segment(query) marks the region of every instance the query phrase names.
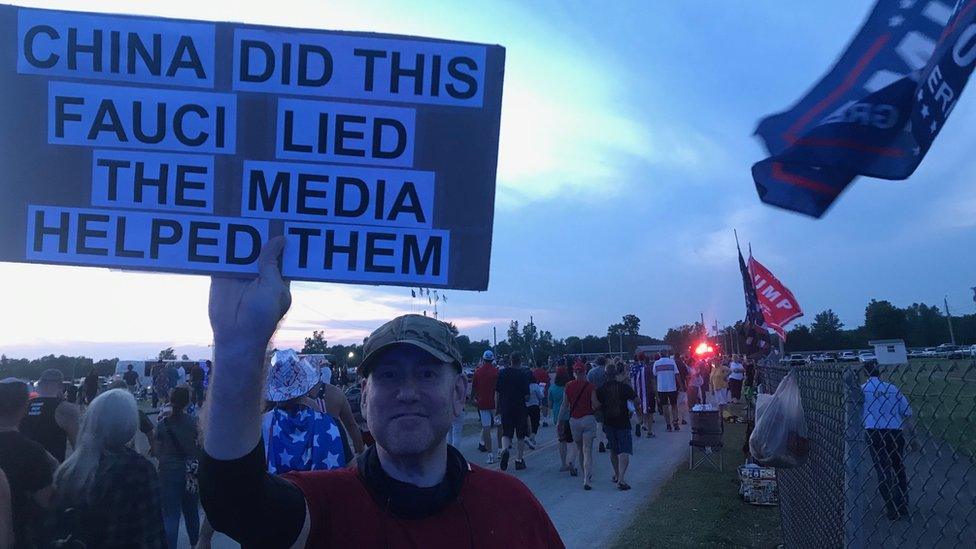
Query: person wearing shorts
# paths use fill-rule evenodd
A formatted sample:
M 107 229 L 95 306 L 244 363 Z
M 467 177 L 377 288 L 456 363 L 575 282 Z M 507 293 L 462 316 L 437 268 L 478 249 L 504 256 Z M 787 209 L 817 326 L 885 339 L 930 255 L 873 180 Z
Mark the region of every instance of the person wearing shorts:
M 667 431 L 680 431 L 679 416 L 677 412 L 678 394 L 678 383 L 679 371 L 674 360 L 666 355 L 657 359 L 654 363 L 653 369 L 656 379 L 658 402 L 666 423 Z
M 627 371 L 623 364 L 612 364 L 607 366 L 607 381 L 603 386 L 596 390 L 597 408 L 603 411 L 604 422 L 603 428 L 607 438 L 613 472 L 613 481 L 622 492 L 631 489 L 624 479 L 629 463 L 630 457 L 633 453 L 633 442 L 630 419 L 631 414 L 628 403 L 637 403 L 637 393 L 626 382 Z
M 728 386 L 732 402 L 737 403 L 741 398 L 741 393 L 746 371 L 744 366 L 738 361 L 738 356 L 734 355 L 732 361 L 729 366 L 730 373 L 728 379 Z
M 575 477 L 578 473 L 574 463 L 579 463 L 583 471 L 583 490 L 592 490 L 591 483 L 593 472 L 593 443 L 597 433 L 597 425 L 594 415 L 596 397 L 594 386 L 586 380 L 586 370 L 582 364 L 575 364 L 573 370 L 575 379 L 566 385 L 565 396 L 561 405 L 560 416 L 568 415 L 571 435 L 576 447 L 576 456 L 570 459 L 570 474 Z
M 521 365 L 521 354 L 516 352 L 511 355 L 510 359 L 511 365 L 499 372 L 496 387 L 496 397 L 497 407 L 502 423 L 502 449 L 500 467 L 503 471 L 507 470 L 513 438 L 517 439 L 515 467 L 517 471 L 527 468 L 524 460 L 525 440 L 528 430 L 528 415 L 526 405 L 526 401 L 530 391 L 529 387 L 532 381 L 531 373 Z
M 495 393 L 499 370 L 494 364 L 494 356 L 492 350 L 486 350 L 483 355 L 481 364 L 475 372 L 472 379 L 472 395 L 479 412 L 480 423 L 482 428 L 481 441 L 479 445 L 479 451 L 488 453 L 488 464 L 494 464 L 494 457 L 492 453 L 492 444 L 491 429 L 495 424 L 495 412 L 496 406 Z

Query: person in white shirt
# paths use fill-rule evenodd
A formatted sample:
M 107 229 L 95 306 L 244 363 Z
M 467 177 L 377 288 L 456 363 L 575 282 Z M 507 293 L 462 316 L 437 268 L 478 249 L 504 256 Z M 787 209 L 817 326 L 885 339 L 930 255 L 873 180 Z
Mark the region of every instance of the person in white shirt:
M 531 449 L 535 449 L 537 444 L 535 437 L 539 430 L 541 414 L 541 403 L 546 399 L 542 385 L 534 382 L 529 385 L 529 395 L 526 402 L 527 412 L 527 419 L 529 428 L 528 435 L 526 442 Z
M 732 361 L 729 365 L 730 374 L 728 380 L 728 386 L 732 402 L 738 402 L 741 398 L 741 394 L 743 383 L 745 376 L 745 367 L 739 362 L 739 358 L 737 355 L 733 355 Z
M 658 400 L 663 415 L 665 419 L 667 432 L 680 431 L 679 418 L 677 413 L 678 379 L 679 372 L 675 361 L 667 355 L 661 356 L 657 355 L 653 367 L 653 372 L 656 378 Z
M 864 399 L 863 408 L 863 422 L 872 459 L 879 478 L 879 490 L 884 501 L 887 515 L 890 520 L 899 520 L 908 518 L 907 493 L 907 478 L 904 461 L 905 437 L 903 431 L 907 428 L 912 429 L 912 411 L 908 400 L 894 384 L 880 380 L 877 361 L 867 361 L 864 366 L 869 378 L 862 386 Z

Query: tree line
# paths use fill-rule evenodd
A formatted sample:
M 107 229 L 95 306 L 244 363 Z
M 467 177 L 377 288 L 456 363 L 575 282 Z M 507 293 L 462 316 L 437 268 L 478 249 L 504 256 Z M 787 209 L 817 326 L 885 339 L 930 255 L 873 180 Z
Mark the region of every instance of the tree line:
M 788 330 L 785 345 L 787 351 L 801 351 L 867 348 L 869 340 L 886 339 L 904 339 L 908 347 L 931 347 L 950 342 L 949 319 L 940 307 L 916 302 L 905 308 L 899 308 L 888 301 L 872 299 L 866 306 L 863 325 L 853 328 L 846 328 L 837 315 L 830 309 L 818 313 L 809 325 L 799 324 Z M 968 345 L 976 343 L 976 314 L 952 315 L 952 327 L 957 345 Z
M 632 356 L 637 346 L 667 343 L 675 350 L 685 351 L 710 335 L 700 321 L 670 328 L 662 339 L 640 334 L 641 319 L 636 314 L 627 314 L 618 322 L 608 326 L 605 335 L 570 336 L 556 339 L 550 331 L 539 328 L 531 318 L 525 322 L 511 320 L 504 339 L 494 342 L 487 339 L 474 340 L 463 334 L 451 323 L 464 362 L 474 365 L 489 348 L 503 357 L 517 350 L 534 363 L 543 364 L 559 356 L 589 353 L 620 353 Z M 910 347 L 931 347 L 950 341 L 948 319 L 938 306 L 916 303 L 901 309 L 888 301 L 872 299 L 866 306 L 863 325 L 848 329 L 830 308 L 818 313 L 810 324 L 797 324 L 787 331 L 786 352 L 867 348 L 871 339 L 904 339 Z M 98 375 L 113 376 L 118 358 L 95 361 L 91 358 L 49 355 L 36 359 L 13 359 L 0 354 L 0 378 L 11 377 L 37 379 L 43 370 L 53 368 L 61 370 L 67 379 L 82 377 L 94 367 Z M 323 331 L 313 331 L 312 336 L 306 338 L 301 352 L 309 354 L 329 354 L 339 366 L 357 367 L 362 357 L 362 344 L 329 344 Z M 976 314 L 951 316 L 956 342 L 961 345 L 976 344 Z M 711 335 L 710 340 L 728 351 L 744 347 L 741 321 Z M 171 347 L 160 351 L 159 359 L 177 359 Z
M 94 368 L 98 376 L 109 376 L 115 373 L 118 358 L 104 359 L 97 361 L 87 357 L 62 355 L 58 356 L 51 354 L 36 359 L 16 358 L 10 358 L 5 355 L 0 355 L 0 379 L 11 377 L 34 380 L 39 378 L 41 373 L 48 369 L 56 369 L 61 371 L 68 380 L 84 377 Z

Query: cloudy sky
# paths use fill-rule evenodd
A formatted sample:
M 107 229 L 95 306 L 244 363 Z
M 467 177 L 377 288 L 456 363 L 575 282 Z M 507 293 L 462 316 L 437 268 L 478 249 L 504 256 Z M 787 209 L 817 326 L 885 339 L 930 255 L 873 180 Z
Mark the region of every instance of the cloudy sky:
M 484 293 L 452 291 L 440 314 L 474 338 L 490 338 L 493 326 L 503 333 L 510 319 L 534 321 L 557 336 L 602 332 L 626 313 L 638 314 L 645 334 L 661 336 L 668 327 L 694 321 L 702 311 L 708 322 L 731 323 L 744 313 L 732 230 L 793 291 L 810 320 L 816 312 L 832 307 L 849 326 L 859 325 L 869 298 L 887 299 L 901 306 L 915 302 L 940 303 L 946 294 L 956 312 L 972 312 L 976 262 L 971 251 L 976 222 L 974 134 L 967 124 L 976 114 L 974 92 L 965 93 L 928 157 L 909 181 L 859 180 L 820 221 L 764 206 L 756 196 L 748 168 L 764 153 L 751 134 L 760 117 L 787 108 L 830 66 L 870 10 L 872 0 L 785 2 L 778 0 L 724 0 L 684 2 L 481 1 L 285 1 L 240 4 L 230 11 L 217 2 L 46 1 L 20 5 L 330 29 L 383 32 L 502 44 L 507 52 L 490 289 Z M 49 353 L 142 359 L 169 345 L 196 358 L 209 355 L 210 332 L 206 312 L 208 281 L 205 277 L 126 273 L 90 268 L 0 264 L 0 353 L 31 357 Z M 322 329 L 331 342 L 358 341 L 386 318 L 420 309 L 405 289 L 329 284 L 293 283 L 294 304 L 276 339 L 278 346 L 297 346 L 314 329 Z

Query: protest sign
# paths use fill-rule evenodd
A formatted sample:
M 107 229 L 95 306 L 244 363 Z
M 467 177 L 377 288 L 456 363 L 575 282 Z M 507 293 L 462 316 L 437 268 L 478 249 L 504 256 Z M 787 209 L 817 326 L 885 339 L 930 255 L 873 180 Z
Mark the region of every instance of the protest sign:
M 488 282 L 504 59 L 503 47 L 413 37 L 57 11 L 0 6 L 0 59 L 0 167 L 0 261 L 98 266 L 204 274 L 257 272 L 255 261 L 263 243 L 279 233 L 287 239 L 281 270 L 291 279 L 485 290 Z

